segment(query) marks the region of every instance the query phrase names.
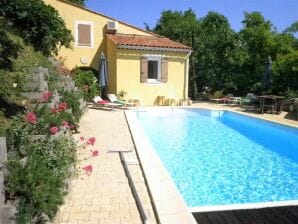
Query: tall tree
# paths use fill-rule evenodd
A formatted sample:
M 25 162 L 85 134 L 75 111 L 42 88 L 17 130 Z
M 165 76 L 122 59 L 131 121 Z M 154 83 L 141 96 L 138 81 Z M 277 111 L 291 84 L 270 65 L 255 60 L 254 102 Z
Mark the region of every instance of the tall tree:
M 246 58 L 241 68 L 241 73 L 239 77 L 238 84 L 243 93 L 252 91 L 257 92 L 262 92 L 262 83 L 264 72 L 264 64 L 269 55 L 271 55 L 272 59 L 275 60 L 276 54 L 273 49 L 274 45 L 274 34 L 275 34 L 272 30 L 272 25 L 270 21 L 266 21 L 260 12 L 253 12 L 251 13 L 244 13 L 245 18 L 242 22 L 244 25 L 243 29 L 239 32 L 239 37 L 241 42 L 241 46 L 242 54 Z
M 227 18 L 220 14 L 215 12 L 209 12 L 206 16 L 201 19 L 200 30 L 198 39 L 199 43 L 197 58 L 198 62 L 197 72 L 199 75 L 197 81 L 199 86 L 206 86 L 211 87 L 212 90 L 222 90 L 233 91 L 232 86 L 232 82 L 231 75 L 233 74 L 232 70 L 232 66 L 234 50 L 236 46 L 236 37 L 235 33 L 231 28 Z
M 190 72 L 189 93 L 192 97 L 196 94 L 197 90 L 196 83 L 195 81 L 197 77 L 196 70 L 196 54 L 198 46 L 197 45 L 198 41 L 197 41 L 199 29 L 199 24 L 194 11 L 190 10 L 184 12 L 167 10 L 162 12 L 161 17 L 158 21 L 155 27 L 152 31 L 164 36 L 171 38 L 171 39 L 182 43 L 191 47 L 193 51 L 192 55 L 190 58 Z

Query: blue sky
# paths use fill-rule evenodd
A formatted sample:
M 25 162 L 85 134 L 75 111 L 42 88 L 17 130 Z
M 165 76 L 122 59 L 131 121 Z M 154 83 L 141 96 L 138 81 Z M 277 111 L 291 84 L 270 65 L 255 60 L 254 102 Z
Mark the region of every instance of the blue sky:
M 244 19 L 243 13 L 244 11 L 248 12 L 257 11 L 261 12 L 265 19 L 270 20 L 272 24 L 276 27 L 278 31 L 282 31 L 286 28 L 290 26 L 293 22 L 298 20 L 298 0 L 126 0 L 87 0 L 86 7 L 114 18 L 123 21 L 140 28 L 144 28 L 144 23 L 147 23 L 153 29 L 163 10 L 176 10 L 183 11 L 192 8 L 196 13 L 197 17 L 203 17 L 210 11 L 215 11 L 220 13 L 227 17 L 232 27 L 235 31 L 239 31 L 242 27 L 241 21 Z

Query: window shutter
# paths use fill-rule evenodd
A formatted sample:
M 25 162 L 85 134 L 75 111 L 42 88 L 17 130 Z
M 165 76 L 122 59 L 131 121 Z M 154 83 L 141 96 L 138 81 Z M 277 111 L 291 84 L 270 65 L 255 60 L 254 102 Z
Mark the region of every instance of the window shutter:
M 147 82 L 148 74 L 148 59 L 146 58 L 141 58 L 141 67 L 140 82 L 142 83 Z
M 161 79 L 162 83 L 167 83 L 168 79 L 168 60 L 166 59 L 162 59 L 161 66 Z
M 81 45 L 86 46 L 90 46 L 91 44 L 91 26 L 87 24 L 78 24 L 78 44 Z

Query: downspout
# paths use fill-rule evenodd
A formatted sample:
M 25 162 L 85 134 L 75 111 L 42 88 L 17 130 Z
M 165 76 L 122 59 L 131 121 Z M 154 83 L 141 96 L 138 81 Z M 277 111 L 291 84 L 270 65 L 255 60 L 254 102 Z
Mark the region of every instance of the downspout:
M 185 100 L 189 98 L 188 94 L 188 90 L 189 76 L 189 59 L 192 52 L 193 51 L 189 51 L 187 54 L 185 61 L 185 69 L 184 74 L 185 72 L 184 76 L 185 80 L 184 78 L 184 91 L 183 96 Z

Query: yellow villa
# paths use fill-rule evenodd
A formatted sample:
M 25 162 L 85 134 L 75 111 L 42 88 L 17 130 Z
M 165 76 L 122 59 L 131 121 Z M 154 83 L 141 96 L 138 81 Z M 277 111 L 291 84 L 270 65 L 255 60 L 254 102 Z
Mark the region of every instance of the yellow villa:
M 78 67 L 88 67 L 98 70 L 101 52 L 103 52 L 106 57 L 108 65 L 108 92 L 118 94 L 121 90 L 127 93 L 125 97 L 128 99 L 138 99 L 141 105 L 154 105 L 158 104 L 165 99 L 169 102 L 173 99 L 177 102 L 179 100 L 188 98 L 188 81 L 189 59 L 191 52 L 191 48 L 161 36 L 138 28 L 123 22 L 69 2 L 64 0 L 43 0 L 48 4 L 54 7 L 59 13 L 64 20 L 68 29 L 70 29 L 74 37 L 74 43 L 72 49 L 61 48 L 59 52 L 58 56 L 64 59 L 65 66 L 71 69 Z

